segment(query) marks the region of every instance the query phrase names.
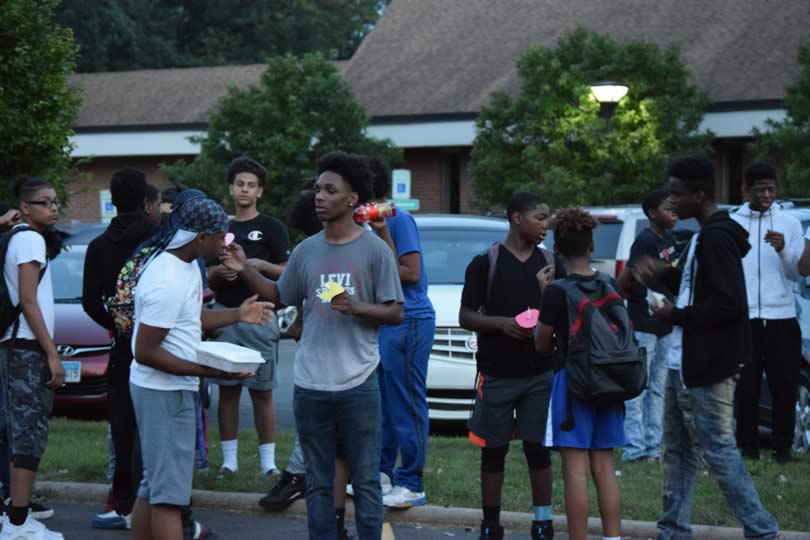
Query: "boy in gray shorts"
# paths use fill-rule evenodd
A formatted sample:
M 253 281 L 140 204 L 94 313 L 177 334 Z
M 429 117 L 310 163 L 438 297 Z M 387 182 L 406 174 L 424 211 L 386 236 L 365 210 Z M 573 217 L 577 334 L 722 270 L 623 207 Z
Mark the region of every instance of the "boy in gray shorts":
M 253 375 L 248 373 L 231 374 L 194 363 L 202 332 L 237 323 L 263 323 L 271 316 L 271 304 L 255 302 L 255 298 L 248 299 L 239 308 L 202 311 L 202 281 L 197 258 L 211 259 L 221 254 L 228 217 L 216 202 L 199 196 L 178 208 L 178 228 L 167 242 L 158 244 L 157 254 L 148 264 L 138 280 L 135 293 L 135 326 L 133 336 L 134 359 L 130 373 L 131 393 L 138 427 L 143 459 L 144 474 L 134 512 L 133 530 L 136 540 L 180 540 L 182 536 L 180 507 L 190 504 L 194 458 L 196 421 L 194 399 L 200 376 L 239 379 Z
M 218 418 L 223 460 L 219 476 L 237 472 L 239 403 L 243 386 L 248 388 L 253 406 L 254 419 L 259 443 L 258 449 L 261 473 L 266 474 L 276 473 L 274 434 L 274 416 L 272 392 L 277 385 L 276 374 L 280 333 L 277 318 L 261 325 L 236 324 L 227 328 L 215 340 L 235 344 L 259 351 L 266 362 L 257 370 L 256 376 L 243 381 L 219 380 Z M 266 170 L 257 162 L 247 157 L 239 157 L 230 164 L 226 176 L 235 209 L 235 218 L 228 224 L 228 231 L 233 234 L 237 243 L 243 247 L 251 265 L 267 278 L 276 279 L 281 275 L 289 255 L 289 241 L 286 227 L 278 219 L 258 213 L 257 204 L 262 195 L 267 178 Z M 216 294 L 217 308 L 235 308 L 253 294 L 244 280 L 223 266 L 219 265 L 209 269 L 209 285 Z

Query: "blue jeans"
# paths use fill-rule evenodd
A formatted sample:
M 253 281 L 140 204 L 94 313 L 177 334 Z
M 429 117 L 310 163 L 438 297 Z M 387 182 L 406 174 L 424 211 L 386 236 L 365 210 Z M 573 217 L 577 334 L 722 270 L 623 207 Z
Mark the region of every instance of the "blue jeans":
M 630 461 L 647 458 L 656 458 L 661 456 L 661 447 L 663 406 L 667 369 L 666 358 L 671 345 L 671 339 L 669 335 L 661 337 L 649 333 L 635 332 L 640 346 L 647 349 L 648 384 L 647 389 L 639 396 L 625 403 L 625 415 L 624 426 L 627 442 L 623 450 L 623 460 Z
M 307 516 L 310 540 L 334 540 L 337 536 L 333 490 L 337 440 L 341 441 L 343 456 L 347 461 L 352 479 L 357 531 L 360 540 L 379 540 L 382 534 L 383 516 L 382 496 L 379 479 L 381 408 L 378 374 L 374 372 L 360 386 L 344 391 L 317 391 L 294 386 L 294 412 L 306 466 L 306 490 Z
M 397 326 L 385 326 L 380 329 L 379 341 L 381 360 L 379 372 L 382 403 L 382 446 L 380 470 L 391 478 L 394 484 L 418 493 L 424 491 L 422 476 L 427 454 L 429 427 L 427 396 L 427 376 L 428 362 L 433 345 L 435 330 L 435 318 L 425 319 L 407 319 Z M 398 455 L 400 459 L 400 467 L 394 471 Z
M 709 470 L 719 485 L 728 505 L 742 524 L 746 538 L 776 539 L 778 535 L 778 524 L 773 516 L 762 506 L 755 486 L 736 447 L 732 422 L 733 403 L 736 377 L 732 377 L 711 386 L 685 389 L 678 370 L 668 370 L 665 403 L 663 513 L 658 525 L 658 540 L 692 539 L 690 523 L 692 490 L 699 460 L 697 452 L 702 451 Z M 690 415 L 694 420 L 694 428 L 689 425 Z M 700 450 L 695 447 L 694 442 L 699 442 Z

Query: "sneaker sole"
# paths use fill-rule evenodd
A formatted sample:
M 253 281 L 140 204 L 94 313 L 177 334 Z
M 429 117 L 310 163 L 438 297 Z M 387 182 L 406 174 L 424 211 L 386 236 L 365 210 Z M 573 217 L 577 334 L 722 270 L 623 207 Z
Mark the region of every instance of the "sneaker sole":
M 427 505 L 427 500 L 426 496 L 421 498 L 410 501 L 408 501 L 402 504 L 397 505 L 389 504 L 383 504 L 388 508 L 401 509 L 408 509 L 417 506 L 422 506 Z
M 40 512 L 31 512 L 29 517 L 40 521 L 50 519 L 55 515 L 54 509 L 49 510 Z
M 276 512 L 280 511 L 285 510 L 291 506 L 295 501 L 303 498 L 305 494 L 301 493 L 291 498 L 286 499 L 281 502 L 273 502 L 262 500 L 259 501 L 259 505 L 264 509 L 271 512 Z
M 99 522 L 94 521 L 92 524 L 93 528 L 101 530 L 127 530 L 131 528 L 125 523 L 120 523 L 110 524 Z

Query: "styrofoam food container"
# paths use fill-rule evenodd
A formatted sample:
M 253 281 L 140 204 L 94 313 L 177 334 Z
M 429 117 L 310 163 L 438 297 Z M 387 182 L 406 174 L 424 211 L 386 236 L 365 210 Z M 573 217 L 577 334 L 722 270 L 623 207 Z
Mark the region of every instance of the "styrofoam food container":
M 227 342 L 207 341 L 203 341 L 197 351 L 197 361 L 196 363 L 231 373 L 248 372 L 255 372 L 265 361 L 258 351 Z

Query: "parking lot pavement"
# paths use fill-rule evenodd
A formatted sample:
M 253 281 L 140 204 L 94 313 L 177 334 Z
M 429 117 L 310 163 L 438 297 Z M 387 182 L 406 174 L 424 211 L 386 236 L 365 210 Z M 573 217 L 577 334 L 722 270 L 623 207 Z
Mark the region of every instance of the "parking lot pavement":
M 214 530 L 222 540 L 267 540 L 275 538 L 283 538 L 287 540 L 307 539 L 306 523 L 304 519 L 278 514 L 267 514 L 248 512 L 242 513 L 199 509 L 194 511 L 194 517 Z M 102 531 L 93 529 L 90 524 L 93 517 L 101 509 L 95 505 L 72 503 L 60 503 L 50 500 L 56 512 L 55 517 L 45 522 L 50 529 L 64 533 L 65 540 L 122 540 L 130 537 L 131 533 L 124 531 Z M 477 531 L 460 528 L 444 528 L 423 527 L 417 524 L 409 525 L 388 525 L 382 540 L 447 540 L 448 538 L 471 539 L 477 538 Z M 349 526 L 350 534 L 354 535 L 353 527 Z

